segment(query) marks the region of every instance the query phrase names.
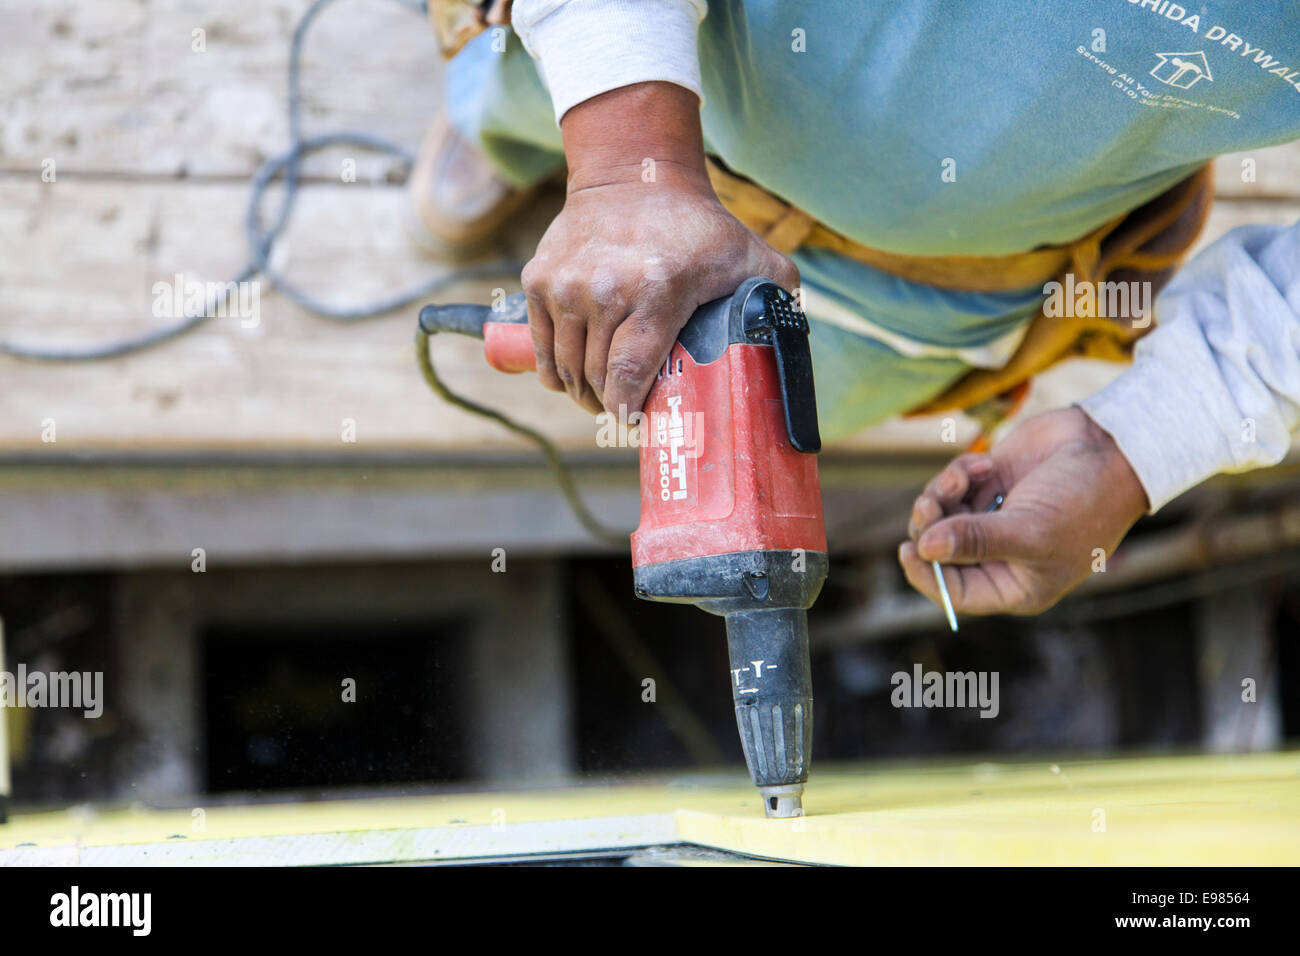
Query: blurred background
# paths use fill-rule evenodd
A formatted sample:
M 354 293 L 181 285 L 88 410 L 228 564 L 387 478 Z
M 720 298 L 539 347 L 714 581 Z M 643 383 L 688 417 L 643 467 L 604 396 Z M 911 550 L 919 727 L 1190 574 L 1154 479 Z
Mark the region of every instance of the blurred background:
M 195 793 L 235 799 L 443 785 L 504 785 L 695 767 L 743 767 L 729 698 L 722 623 L 691 608 L 650 605 L 633 598 L 629 558 L 590 540 L 566 508 L 536 450 L 434 398 L 419 379 L 411 344 L 418 304 L 362 323 L 330 323 L 262 284 L 258 322 L 218 317 L 158 349 L 107 360 L 49 365 L 0 356 L 0 603 L 8 669 L 103 671 L 106 706 L 97 720 L 71 710 L 6 708 L 15 802 L 42 806 L 104 800 L 180 805 Z M 929 418 L 875 428 L 826 451 L 822 468 L 833 572 L 811 615 L 818 759 L 1273 749 L 1300 735 L 1300 471 L 1296 464 L 1208 483 L 1141 523 L 1106 569 L 1040 619 L 965 619 L 952 635 L 938 609 L 906 587 L 893 556 L 915 493 L 976 431 L 968 421 L 945 443 L 943 421 Z M 67 347 L 107 342 L 160 326 L 155 285 L 229 280 L 249 258 L 243 222 L 252 174 L 287 146 L 286 67 L 291 33 L 308 0 L 0 1 L 0 341 Z M 343 147 L 307 157 L 296 207 L 270 259 L 300 287 L 338 305 L 373 299 L 450 269 L 416 252 L 401 229 L 406 163 L 392 156 Z M 414 149 L 439 103 L 441 63 L 425 19 L 390 2 L 343 0 L 314 26 L 302 58 L 304 132 L 368 129 Z M 594 511 L 630 531 L 638 509 L 635 450 L 596 448 L 594 422 L 565 398 L 487 369 L 474 342 L 436 342 L 436 355 L 452 386 L 547 432 L 565 447 Z M 1300 220 L 1300 144 L 1219 161 L 1218 199 L 1204 242 L 1240 224 Z M 891 674 L 913 669 L 1000 672 L 1001 714 L 891 707 Z M 1037 381 L 1023 415 L 1062 405 L 1097 389 L 1117 368 L 1074 361 Z M 562 197 L 547 195 L 484 260 L 526 258 Z M 438 299 L 488 302 L 495 290 L 517 291 L 517 274 L 453 284 Z M 1255 702 L 1242 703 L 1244 679 L 1254 681 Z

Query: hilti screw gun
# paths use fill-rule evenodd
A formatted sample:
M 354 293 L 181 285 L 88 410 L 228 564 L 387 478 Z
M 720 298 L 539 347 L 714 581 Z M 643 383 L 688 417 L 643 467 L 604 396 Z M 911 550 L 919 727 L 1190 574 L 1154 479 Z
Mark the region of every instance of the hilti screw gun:
M 799 817 L 811 757 L 813 705 L 806 614 L 822 587 L 828 566 L 816 453 L 821 449 L 806 320 L 789 294 L 769 280 L 751 277 L 731 296 L 702 305 L 685 325 L 647 397 L 640 432 L 641 521 L 631 538 L 635 594 L 646 600 L 693 604 L 725 618 L 736 719 L 746 761 L 768 817 Z M 453 331 L 483 337 L 486 361 L 499 370 L 518 373 L 536 368 L 523 295 L 514 295 L 494 309 L 482 306 L 426 306 L 419 315 L 422 333 Z

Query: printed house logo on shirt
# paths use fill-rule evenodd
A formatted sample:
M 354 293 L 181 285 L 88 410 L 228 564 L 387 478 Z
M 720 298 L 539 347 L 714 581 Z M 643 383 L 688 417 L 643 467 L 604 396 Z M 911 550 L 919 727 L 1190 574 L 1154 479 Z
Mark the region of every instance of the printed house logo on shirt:
M 1158 53 L 1159 63 L 1150 71 L 1150 75 L 1165 84 L 1182 89 L 1189 89 L 1202 79 L 1213 82 L 1207 59 L 1203 51 L 1193 53 Z

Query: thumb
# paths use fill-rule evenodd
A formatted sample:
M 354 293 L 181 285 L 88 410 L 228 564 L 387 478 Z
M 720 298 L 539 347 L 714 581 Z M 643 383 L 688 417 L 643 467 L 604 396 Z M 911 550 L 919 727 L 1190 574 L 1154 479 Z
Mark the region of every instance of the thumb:
M 787 291 L 794 294 L 801 284 L 799 269 L 790 258 L 772 247 L 756 236 L 751 246 L 751 252 L 746 270 L 747 276 L 758 275 L 768 278 Z
M 1024 519 L 1008 511 L 989 513 L 956 515 L 939 521 L 926 530 L 917 543 L 918 554 L 923 560 L 965 564 L 1034 558 L 1037 551 L 1030 536 L 1026 534 Z
M 785 255 L 777 253 L 769 267 L 770 278 L 778 285 L 792 294 L 796 294 L 801 284 L 801 278 L 797 266 Z

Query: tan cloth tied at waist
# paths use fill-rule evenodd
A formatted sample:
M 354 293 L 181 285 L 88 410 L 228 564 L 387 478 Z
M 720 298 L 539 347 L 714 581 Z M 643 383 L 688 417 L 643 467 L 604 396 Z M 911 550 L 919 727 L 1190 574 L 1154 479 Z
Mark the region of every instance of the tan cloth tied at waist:
M 786 255 L 801 247 L 826 248 L 905 280 L 965 292 L 1003 292 L 1064 280 L 1071 274 L 1075 288 L 1108 282 L 1150 282 L 1148 304 L 1173 274 L 1201 231 L 1212 203 L 1213 185 L 1209 164 L 1135 210 L 1112 219 L 1073 242 L 1005 256 L 918 256 L 890 253 L 858 243 L 826 227 L 811 216 L 711 160 L 707 168 L 713 186 L 724 206 L 752 231 Z M 1077 356 L 1128 361 L 1133 343 L 1153 325 L 1153 316 L 1090 314 L 1068 302 L 1075 315 L 1053 317 L 1039 312 L 1011 360 L 1001 369 L 971 371 L 943 393 L 907 414 L 926 414 L 959 409 L 969 410 L 991 427 L 1005 410 L 975 409 L 1026 383 L 1031 377 L 1061 359 Z

